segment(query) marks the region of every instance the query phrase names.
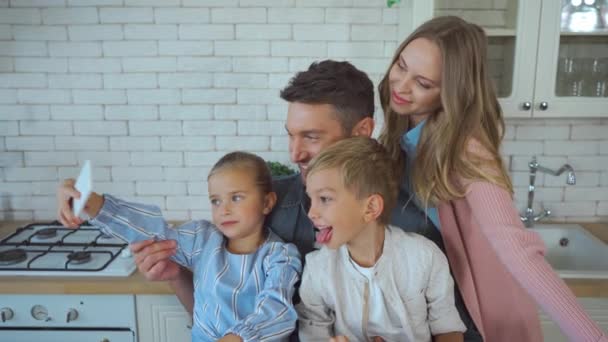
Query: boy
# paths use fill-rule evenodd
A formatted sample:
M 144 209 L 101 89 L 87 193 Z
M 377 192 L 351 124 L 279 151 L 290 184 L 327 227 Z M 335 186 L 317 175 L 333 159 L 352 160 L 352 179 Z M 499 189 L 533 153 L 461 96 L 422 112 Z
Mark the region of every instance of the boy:
M 327 341 L 334 336 L 345 336 L 351 341 L 364 341 L 379 337 L 386 341 L 431 341 L 431 336 L 437 341 L 462 341 L 465 329 L 454 304 L 453 282 L 445 256 L 433 242 L 417 234 L 409 233 L 388 224 L 397 197 L 398 183 L 394 165 L 384 148 L 373 139 L 362 137 L 343 139 L 325 149 L 309 163 L 305 189 L 312 201 L 308 215 L 319 232 L 316 241 L 324 245 L 323 249 L 308 254 L 300 291 L 301 302 L 297 307 L 299 318 L 299 336 L 302 341 Z

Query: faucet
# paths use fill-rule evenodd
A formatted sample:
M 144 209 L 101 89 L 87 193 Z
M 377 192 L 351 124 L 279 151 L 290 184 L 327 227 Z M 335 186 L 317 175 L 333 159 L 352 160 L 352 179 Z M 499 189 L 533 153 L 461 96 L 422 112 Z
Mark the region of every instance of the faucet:
M 525 226 L 529 228 L 533 227 L 534 223 L 550 215 L 551 211 L 543 208 L 541 214 L 535 215 L 533 207 L 536 173 L 541 172 L 550 174 L 554 176 L 560 176 L 563 172 L 568 171 L 565 184 L 572 185 L 576 184 L 576 177 L 573 169 L 571 165 L 567 164 L 562 165 L 558 170 L 553 170 L 540 165 L 537 161 L 536 156 L 534 156 L 528 165 L 530 170 L 530 182 L 528 190 L 528 198 L 527 207 L 524 212 L 520 217 Z

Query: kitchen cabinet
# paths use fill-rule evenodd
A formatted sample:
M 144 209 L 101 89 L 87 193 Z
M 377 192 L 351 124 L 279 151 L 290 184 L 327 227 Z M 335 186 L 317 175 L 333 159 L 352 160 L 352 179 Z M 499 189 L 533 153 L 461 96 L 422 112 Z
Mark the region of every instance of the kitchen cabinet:
M 136 302 L 137 322 L 139 341 L 156 342 L 191 341 L 191 320 L 190 316 L 185 310 L 175 295 L 136 295 Z
M 608 117 L 608 28 L 608 23 L 603 24 L 602 18 L 608 22 L 608 2 L 601 0 L 576 1 L 538 0 L 526 1 L 518 0 L 461 0 L 457 1 L 441 0 L 430 1 L 422 0 L 402 1 L 399 15 L 400 37 L 404 37 L 420 24 L 433 16 L 455 15 L 484 27 L 488 37 L 488 57 L 491 76 L 495 83 L 502 107 L 507 117 Z M 575 7 L 570 3 L 583 3 Z M 593 5 L 585 5 L 590 1 L 594 1 Z
M 608 332 L 608 298 L 579 298 L 579 302 L 581 303 L 585 310 L 599 325 L 605 332 Z M 561 332 L 558 326 L 545 314 L 541 312 L 540 315 L 541 324 L 543 331 L 544 341 L 559 342 L 568 342 L 568 340 Z

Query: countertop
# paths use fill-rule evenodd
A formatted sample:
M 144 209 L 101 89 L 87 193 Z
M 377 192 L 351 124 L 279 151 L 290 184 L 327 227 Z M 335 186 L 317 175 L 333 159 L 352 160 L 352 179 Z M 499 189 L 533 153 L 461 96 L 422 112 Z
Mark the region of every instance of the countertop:
M 31 277 L 0 277 L 0 294 L 170 294 L 174 293 L 166 282 L 156 282 L 148 281 L 136 271 L 132 276 L 126 278 L 96 277 L 80 277 L 76 278 L 64 277 L 49 278 Z M 608 279 L 565 279 L 565 281 L 577 297 L 608 297 Z M 581 223 L 582 226 L 604 242 L 608 244 L 608 223 Z M 24 226 L 31 222 L 21 221 L 0 221 L 0 239 L 11 233 L 17 228 Z

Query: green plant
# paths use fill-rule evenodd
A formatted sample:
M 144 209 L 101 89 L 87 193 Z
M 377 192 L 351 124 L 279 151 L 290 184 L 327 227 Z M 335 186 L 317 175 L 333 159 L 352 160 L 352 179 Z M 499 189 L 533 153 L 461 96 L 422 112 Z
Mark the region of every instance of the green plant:
M 389 8 L 396 4 L 400 3 L 400 0 L 387 0 L 387 5 Z
M 276 161 L 268 161 L 267 164 L 271 172 L 271 175 L 275 177 L 280 176 L 290 175 L 295 173 L 296 171 L 286 165 Z

